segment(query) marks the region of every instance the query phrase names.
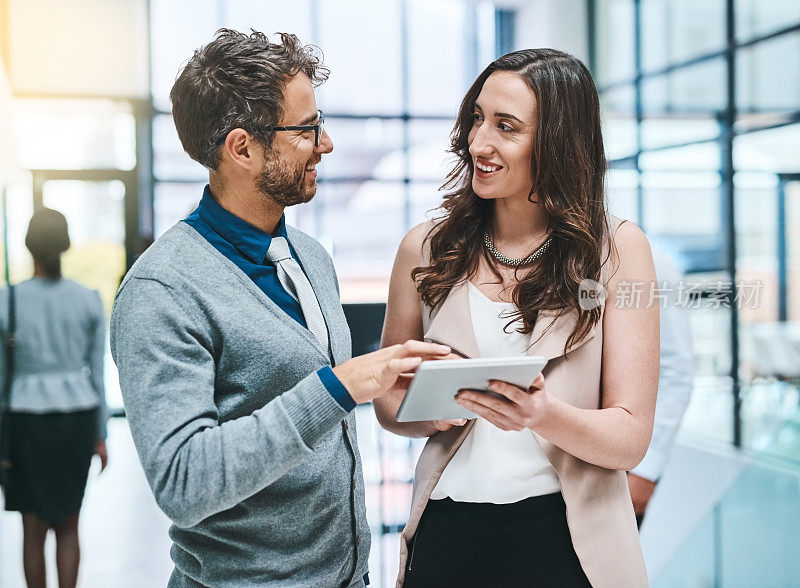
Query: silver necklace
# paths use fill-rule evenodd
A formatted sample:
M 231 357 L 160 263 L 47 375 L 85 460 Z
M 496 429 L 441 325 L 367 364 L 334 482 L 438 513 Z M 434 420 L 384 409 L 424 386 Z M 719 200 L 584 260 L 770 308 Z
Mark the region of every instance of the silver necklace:
M 484 232 L 484 245 L 496 260 L 508 266 L 517 267 L 527 265 L 539 258 L 548 248 L 551 241 L 549 236 L 541 246 L 540 246 L 532 253 L 524 259 L 519 259 L 508 257 L 496 249 L 488 233 Z

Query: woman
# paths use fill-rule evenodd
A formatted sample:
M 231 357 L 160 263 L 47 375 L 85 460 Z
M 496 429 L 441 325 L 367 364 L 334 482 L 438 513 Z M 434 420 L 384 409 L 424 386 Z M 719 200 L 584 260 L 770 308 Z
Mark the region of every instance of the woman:
M 474 391 L 459 391 L 457 401 L 478 416 L 463 427 L 459 422 L 396 423 L 394 416 L 401 397 L 374 401 L 382 426 L 401 435 L 430 437 L 417 466 L 411 515 L 402 536 L 399 586 L 573 586 L 618 587 L 645 586 L 647 581 L 625 474 L 643 458 L 651 435 L 657 383 L 659 350 L 657 305 L 648 304 L 648 291 L 655 279 L 649 246 L 640 228 L 605 214 L 604 161 L 598 98 L 590 73 L 578 59 L 557 50 L 541 49 L 514 52 L 495 61 L 482 72 L 463 100 L 451 140 L 457 163 L 448 177 L 443 219 L 413 228 L 400 245 L 392 275 L 382 345 L 423 338 L 449 345 L 457 355 L 471 357 L 527 354 L 547 357 L 548 365 L 527 391 L 496 380 L 488 387 L 500 397 Z M 614 304 L 632 285 L 640 292 L 641 304 Z
M 107 464 L 103 367 L 106 323 L 99 294 L 61 276 L 61 256 L 70 244 L 66 219 L 60 212 L 42 208 L 31 217 L 25 243 L 34 259 L 34 277 L 15 286 L 16 346 L 10 401 L 9 435 L 10 467 L 5 493 L 5 510 L 21 512 L 23 524 L 23 559 L 25 578 L 29 588 L 46 586 L 44 544 L 48 529 L 53 528 L 56 538 L 56 560 L 59 586 L 63 588 L 76 586 L 80 554 L 78 532 L 78 520 L 92 455 L 98 454 L 103 471 Z M 8 326 L 8 291 L 4 290 L 0 299 L 0 325 L 6 334 Z

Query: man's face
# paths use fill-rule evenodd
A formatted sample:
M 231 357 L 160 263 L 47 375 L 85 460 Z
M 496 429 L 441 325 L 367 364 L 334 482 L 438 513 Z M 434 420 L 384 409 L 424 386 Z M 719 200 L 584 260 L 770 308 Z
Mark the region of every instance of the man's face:
M 313 130 L 307 131 L 276 131 L 271 149 L 265 151 L 265 160 L 264 171 L 255 179 L 258 190 L 278 204 L 285 207 L 310 201 L 316 193 L 316 165 L 324 154 L 330 153 L 333 149 L 332 141 L 324 130 L 320 137 L 319 146 L 315 146 L 315 134 Z M 311 80 L 301 71 L 286 83 L 283 94 L 283 114 L 278 126 L 293 126 L 312 125 L 317 122 L 317 107 Z

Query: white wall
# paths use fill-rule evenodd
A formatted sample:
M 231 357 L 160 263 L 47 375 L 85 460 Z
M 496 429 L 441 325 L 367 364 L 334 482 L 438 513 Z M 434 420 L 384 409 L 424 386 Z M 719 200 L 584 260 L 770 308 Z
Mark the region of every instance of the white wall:
M 82 95 L 147 96 L 147 25 L 146 18 L 147 0 L 8 0 L 9 64 L 8 73 L 13 91 L 18 94 L 69 94 Z

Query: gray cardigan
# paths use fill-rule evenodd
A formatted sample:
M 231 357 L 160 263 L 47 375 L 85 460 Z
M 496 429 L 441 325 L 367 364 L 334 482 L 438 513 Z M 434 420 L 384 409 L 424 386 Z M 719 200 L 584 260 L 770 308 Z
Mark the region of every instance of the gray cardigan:
M 363 479 L 353 414 L 347 414 L 324 387 L 315 371 L 331 362 L 313 335 L 280 309 L 244 273 L 187 224 L 180 222 L 155 242 L 132 267 L 118 291 L 111 320 L 111 344 L 130 427 L 143 468 L 159 506 L 171 518 L 172 558 L 176 565 L 169 586 L 360 586 L 367 571 L 370 539 L 365 513 Z M 328 326 L 334 365 L 350 359 L 351 349 L 349 330 L 339 301 L 336 277 L 330 257 L 314 239 L 289 226 L 289 239 L 315 291 Z

